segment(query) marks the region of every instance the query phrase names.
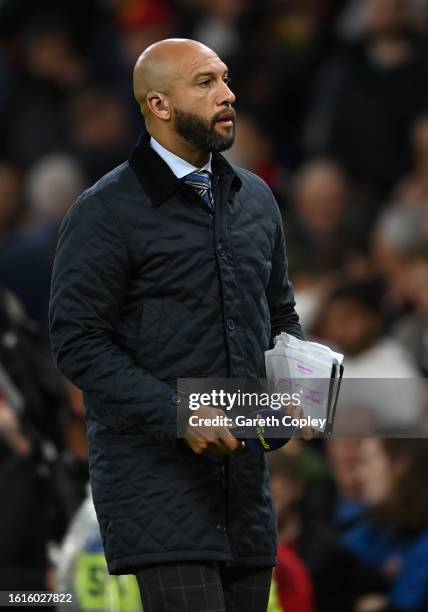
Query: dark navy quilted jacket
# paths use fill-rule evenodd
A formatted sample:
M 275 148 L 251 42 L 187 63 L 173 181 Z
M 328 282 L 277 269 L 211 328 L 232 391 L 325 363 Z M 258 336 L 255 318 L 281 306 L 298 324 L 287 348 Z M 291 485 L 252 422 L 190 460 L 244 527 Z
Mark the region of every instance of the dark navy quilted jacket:
M 150 147 L 145 133 L 129 159 L 81 195 L 66 216 L 61 226 L 52 282 L 50 321 L 52 345 L 59 370 L 84 392 L 91 484 L 109 569 L 111 574 L 132 573 L 144 563 L 193 560 L 220 560 L 239 565 L 275 565 L 276 553 L 276 530 L 265 457 L 247 450 L 222 461 L 194 454 L 176 436 L 176 378 L 181 377 L 264 377 L 264 356 L 273 336 L 283 330 L 302 337 L 288 276 L 281 217 L 271 192 L 262 180 L 250 172 L 230 166 L 220 154 L 212 156 L 216 211 L 214 219 L 193 189 L 176 178 L 160 157 Z

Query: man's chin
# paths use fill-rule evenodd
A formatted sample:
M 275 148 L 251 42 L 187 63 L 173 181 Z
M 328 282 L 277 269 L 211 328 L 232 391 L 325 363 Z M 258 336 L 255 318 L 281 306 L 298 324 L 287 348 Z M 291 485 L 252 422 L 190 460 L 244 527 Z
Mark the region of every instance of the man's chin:
M 215 130 L 216 135 L 220 137 L 219 139 L 217 151 L 220 152 L 228 149 L 234 144 L 235 138 L 235 127 L 233 124 L 231 127 L 221 126 L 217 123 L 214 127 L 214 132 Z

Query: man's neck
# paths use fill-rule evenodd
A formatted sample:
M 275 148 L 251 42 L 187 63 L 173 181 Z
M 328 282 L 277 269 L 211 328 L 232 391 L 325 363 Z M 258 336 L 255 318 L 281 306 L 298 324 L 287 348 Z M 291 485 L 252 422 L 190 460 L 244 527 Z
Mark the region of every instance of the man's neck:
M 197 149 L 178 135 L 158 134 L 148 132 L 155 140 L 166 149 L 195 167 L 200 168 L 206 165 L 210 158 L 210 153 Z
M 196 166 L 169 150 L 158 142 L 152 135 L 150 138 L 150 145 L 170 168 L 177 178 L 181 179 L 196 170 L 203 170 L 212 173 L 211 160 L 211 155 L 209 158 L 207 163 L 202 166 Z

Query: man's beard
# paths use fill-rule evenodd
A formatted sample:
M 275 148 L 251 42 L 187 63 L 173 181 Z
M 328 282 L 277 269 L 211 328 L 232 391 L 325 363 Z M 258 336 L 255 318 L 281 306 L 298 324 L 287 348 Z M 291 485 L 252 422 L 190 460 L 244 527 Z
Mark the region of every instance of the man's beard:
M 178 134 L 193 146 L 202 151 L 210 153 L 213 152 L 220 152 L 230 148 L 234 144 L 235 136 L 235 113 L 233 128 L 231 136 L 223 136 L 215 130 L 215 125 L 218 120 L 225 112 L 221 112 L 215 115 L 213 119 L 209 121 L 198 115 L 179 110 L 175 107 L 175 128 Z

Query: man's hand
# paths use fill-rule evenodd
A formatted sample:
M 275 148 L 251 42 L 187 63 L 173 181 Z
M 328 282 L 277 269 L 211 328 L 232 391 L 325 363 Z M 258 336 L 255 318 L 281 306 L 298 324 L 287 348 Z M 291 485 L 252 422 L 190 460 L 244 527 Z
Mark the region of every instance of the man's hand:
M 228 427 L 224 426 L 201 425 L 193 426 L 189 423 L 186 428 L 185 443 L 197 454 L 210 454 L 218 456 L 226 455 L 236 451 L 242 447 L 243 443 L 237 440 L 230 432 Z M 193 412 L 191 416 L 195 416 L 199 419 L 212 419 L 216 416 L 222 417 L 223 420 L 227 418 L 223 410 L 207 406 L 203 406 Z
M 310 427 L 306 426 L 301 428 L 304 440 L 308 441 L 314 438 L 319 435 L 319 432 Z M 287 413 L 292 417 L 301 419 L 304 415 L 302 406 L 292 406 L 287 408 Z

